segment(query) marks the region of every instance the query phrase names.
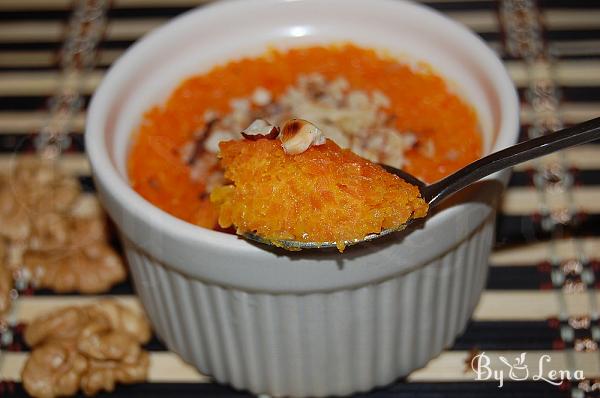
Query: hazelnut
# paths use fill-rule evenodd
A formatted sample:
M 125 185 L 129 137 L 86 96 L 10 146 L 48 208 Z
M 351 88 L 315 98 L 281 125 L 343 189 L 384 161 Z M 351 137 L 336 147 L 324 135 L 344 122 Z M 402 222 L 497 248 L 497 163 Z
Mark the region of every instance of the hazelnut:
M 251 140 L 255 140 L 263 138 L 271 139 L 275 139 L 279 134 L 279 128 L 262 119 L 257 119 L 248 126 L 248 127 L 241 132 L 242 136 L 247 139 Z
M 279 135 L 284 151 L 288 154 L 298 154 L 304 152 L 312 145 L 321 145 L 325 143 L 325 137 L 320 129 L 312 123 L 302 119 L 290 119 L 283 124 L 280 136 Z

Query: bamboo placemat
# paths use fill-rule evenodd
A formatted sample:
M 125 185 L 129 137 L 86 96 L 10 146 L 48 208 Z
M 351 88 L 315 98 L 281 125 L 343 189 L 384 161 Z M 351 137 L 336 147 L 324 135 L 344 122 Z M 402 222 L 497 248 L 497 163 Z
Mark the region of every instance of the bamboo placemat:
M 486 289 L 465 333 L 457 339 L 454 345 L 426 366 L 393 385 L 362 396 L 377 397 L 499 396 L 530 397 L 579 397 L 600 395 L 599 315 L 600 297 L 595 291 L 600 285 L 600 145 L 592 143 L 516 167 L 498 217 L 496 248 L 490 260 L 490 274 Z M 501 0 L 432 0 L 425 3 L 472 28 L 503 58 L 522 99 L 522 138 L 533 136 L 546 123 L 572 124 L 600 115 L 600 2 L 581 0 Z M 37 134 L 48 119 L 47 99 L 56 92 L 63 72 L 59 55 L 74 4 L 69 0 L 1 0 L 0 5 L 0 168 L 5 168 L 16 158 L 34 155 Z M 66 169 L 78 177 L 92 202 L 95 198 L 82 138 L 87 102 L 108 67 L 137 37 L 205 0 L 114 0 L 109 4 L 104 35 L 99 45 L 94 67 L 79 86 L 85 105 L 73 115 L 68 144 L 61 158 Z M 151 367 L 148 383 L 120 387 L 110 396 L 243 396 L 247 395 L 213 383 L 168 351 L 156 337 L 146 346 L 151 352 Z M 97 300 L 100 296 L 62 295 L 40 290 L 23 292 L 15 304 L 12 321 L 13 341 L 0 344 L 0 396 L 26 396 L 20 381 L 20 371 L 29 351 L 22 338 L 23 326 L 37 315 L 59 306 Z M 505 381 L 501 390 L 496 381 L 476 381 L 467 364 L 474 354 L 483 350 L 491 357 L 513 358 L 526 351 L 529 364 L 536 364 L 545 353 L 553 359 L 549 368 L 583 371 L 587 380 L 554 386 L 542 381 Z M 139 304 L 128 281 L 106 293 L 137 309 Z M 529 35 L 534 35 L 536 43 L 524 43 Z M 516 22 L 527 28 L 514 30 Z

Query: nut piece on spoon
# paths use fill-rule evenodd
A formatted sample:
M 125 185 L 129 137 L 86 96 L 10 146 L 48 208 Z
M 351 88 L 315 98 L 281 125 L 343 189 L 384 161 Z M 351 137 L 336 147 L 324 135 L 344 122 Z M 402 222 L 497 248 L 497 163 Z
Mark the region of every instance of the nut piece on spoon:
M 294 155 L 299 154 L 304 152 L 313 145 L 317 146 L 325 143 L 326 139 L 321 130 L 313 124 L 303 119 L 290 119 L 283 124 L 281 133 L 279 136 L 281 143 L 286 154 Z
M 268 122 L 262 119 L 257 119 L 252 123 L 245 129 L 241 133 L 243 137 L 249 140 L 255 140 L 263 138 L 270 139 L 276 139 L 280 132 L 279 127 L 272 125 Z

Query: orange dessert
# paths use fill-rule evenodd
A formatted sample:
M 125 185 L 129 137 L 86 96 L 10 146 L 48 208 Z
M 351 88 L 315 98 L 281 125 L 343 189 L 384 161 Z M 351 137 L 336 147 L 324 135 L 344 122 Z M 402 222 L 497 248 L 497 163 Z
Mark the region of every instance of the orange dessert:
M 182 81 L 165 103 L 149 109 L 134 134 L 128 162 L 128 173 L 132 187 L 147 200 L 176 217 L 207 228 L 219 229 L 217 209 L 208 197 L 215 187 L 223 185 L 223 171 L 218 161 L 219 142 L 242 139 L 240 132 L 256 119 L 265 119 L 275 125 L 292 118 L 308 119 L 319 127 L 328 139 L 368 160 L 401 168 L 427 182 L 433 182 L 477 159 L 481 155 L 482 143 L 476 114 L 471 106 L 450 90 L 444 79 L 424 65 L 414 68 L 372 49 L 346 44 L 269 51 L 261 56 L 234 60 Z
M 359 240 L 372 233 L 378 233 L 385 229 L 400 229 L 408 220 L 426 216 L 428 208 L 427 203 L 422 199 L 418 188 L 387 172 L 381 167 L 360 157 L 349 150 L 342 149 L 328 138 L 324 143 L 293 154 L 284 149 L 280 140 L 259 139 L 222 142 L 220 146 L 220 156 L 226 179 L 232 183 L 216 188 L 211 195 L 211 199 L 219 208 L 219 225 L 224 228 L 235 226 L 239 234 L 254 233 L 277 245 L 278 241 L 287 240 L 310 242 L 335 242 L 339 250 L 343 251 L 346 242 Z

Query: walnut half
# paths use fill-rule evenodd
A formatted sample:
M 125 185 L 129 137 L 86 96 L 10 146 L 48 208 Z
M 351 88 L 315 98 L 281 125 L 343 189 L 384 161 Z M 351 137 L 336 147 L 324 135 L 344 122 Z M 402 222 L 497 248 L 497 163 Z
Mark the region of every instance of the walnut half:
M 93 395 L 101 391 L 113 391 L 117 383 L 131 383 L 146 380 L 149 364 L 149 355 L 139 346 L 150 339 L 150 327 L 145 317 L 113 300 L 103 300 L 87 306 L 62 308 L 32 321 L 25 331 L 25 341 L 34 349 L 22 372 L 23 383 L 28 393 L 35 397 L 52 398 L 58 396 L 71 395 L 81 388 L 86 395 Z
M 59 293 L 76 291 L 84 293 L 99 293 L 107 290 L 116 283 L 123 281 L 127 275 L 122 260 L 112 248 L 102 241 L 96 241 L 80 247 L 76 247 L 57 252 L 44 252 L 28 251 L 23 257 L 23 267 L 30 273 L 32 284 L 39 288 L 50 288 Z
M 57 163 L 36 159 L 19 161 L 9 174 L 0 174 L 0 240 L 7 244 L 5 265 L 12 270 L 23 268 L 24 281 L 36 288 L 48 288 L 58 292 L 100 293 L 105 291 L 115 284 L 124 280 L 126 276 L 125 265 L 116 252 L 110 247 L 104 215 L 90 203 L 89 196 L 82 194 L 79 182 L 75 177 L 64 172 Z

